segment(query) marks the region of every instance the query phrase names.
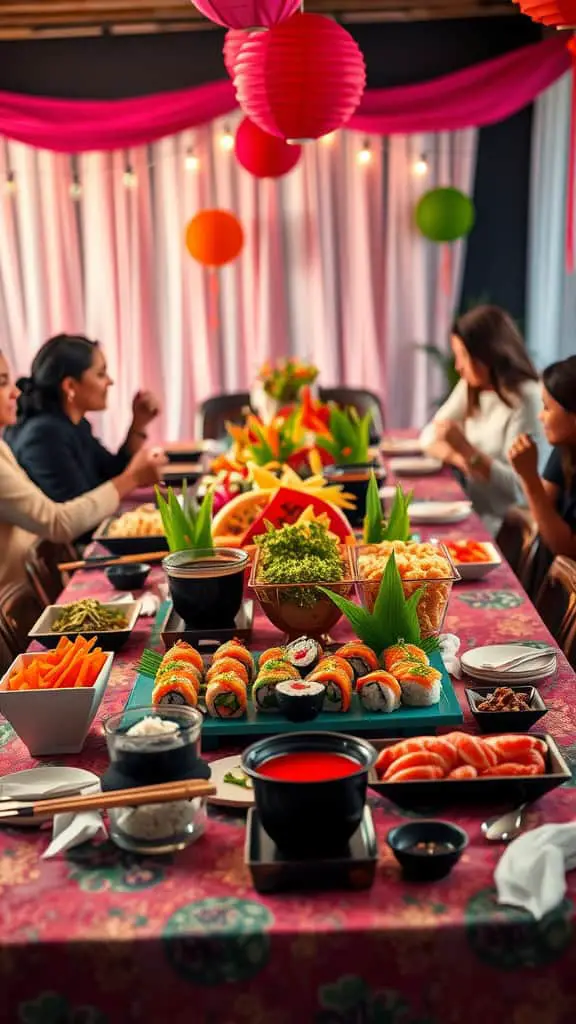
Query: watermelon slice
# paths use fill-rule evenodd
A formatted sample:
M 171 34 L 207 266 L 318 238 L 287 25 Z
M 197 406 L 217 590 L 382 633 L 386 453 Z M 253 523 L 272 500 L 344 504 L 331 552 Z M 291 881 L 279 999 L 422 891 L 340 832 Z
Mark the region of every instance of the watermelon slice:
M 242 538 L 242 548 L 253 542 L 253 538 L 266 532 L 266 524 L 270 523 L 277 528 L 294 523 L 310 505 L 316 517 L 324 514 L 328 517 L 330 530 L 337 536 L 342 543 L 354 542 L 353 530 L 345 514 L 333 505 L 315 496 L 310 495 L 305 492 L 289 488 L 281 487 L 274 495 L 268 504 L 252 524 Z

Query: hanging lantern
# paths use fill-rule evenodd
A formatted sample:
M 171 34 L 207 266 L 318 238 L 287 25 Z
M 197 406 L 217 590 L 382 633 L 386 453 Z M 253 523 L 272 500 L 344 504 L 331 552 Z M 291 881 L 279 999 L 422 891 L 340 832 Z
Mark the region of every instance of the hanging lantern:
M 192 0 L 196 8 L 210 20 L 224 27 L 234 29 L 269 28 L 276 25 L 285 20 L 295 13 L 300 6 L 301 0 Z
M 226 32 L 223 49 L 223 54 L 224 62 L 228 75 L 232 80 L 234 76 L 236 61 L 242 47 L 246 41 L 248 36 L 246 30 L 240 29 L 230 29 Z
M 576 26 L 576 0 L 514 0 L 524 14 L 536 22 L 552 27 L 569 30 Z
M 258 178 L 278 178 L 292 170 L 299 161 L 301 153 L 301 147 L 296 145 L 289 145 L 285 141 L 262 130 L 247 118 L 244 118 L 238 127 L 235 138 L 235 155 L 240 164 L 253 175 Z
M 432 189 L 423 195 L 416 208 L 416 223 L 422 235 L 433 242 L 440 243 L 452 242 L 468 235 L 474 226 L 475 218 L 475 209 L 472 199 L 457 189 L 450 187 Z
M 241 223 L 233 213 L 219 209 L 208 209 L 199 212 L 189 222 L 186 229 L 186 246 L 191 256 L 206 267 L 217 268 L 236 259 L 244 246 L 244 233 Z
M 321 15 L 299 13 L 267 32 L 252 34 L 244 44 L 237 58 L 234 79 L 238 102 L 245 113 L 262 130 L 286 140 L 301 142 L 318 138 L 339 128 L 348 122 L 360 102 L 365 86 L 365 63 L 362 53 L 352 36 L 334 21 Z

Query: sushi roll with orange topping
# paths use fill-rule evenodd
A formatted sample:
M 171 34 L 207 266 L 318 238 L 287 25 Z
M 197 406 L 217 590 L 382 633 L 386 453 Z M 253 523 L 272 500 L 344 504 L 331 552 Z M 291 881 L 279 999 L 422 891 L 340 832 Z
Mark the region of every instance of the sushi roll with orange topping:
M 429 659 L 423 650 L 413 644 L 400 642 L 384 650 L 383 661 L 386 671 L 392 672 L 396 663 L 400 661 L 416 661 L 425 665 L 429 665 Z
M 174 646 L 167 651 L 163 658 L 162 663 L 179 661 L 191 663 L 199 672 L 202 679 L 204 675 L 204 663 L 201 654 L 193 647 L 185 641 L 178 641 Z
M 359 678 L 357 682 L 357 692 L 361 702 L 366 711 L 390 713 L 397 709 L 401 702 L 401 687 L 397 680 L 390 674 L 380 669 Z
M 286 660 L 285 649 L 281 647 L 273 647 L 259 654 L 258 663 L 258 668 L 260 671 L 266 663 L 271 660 Z
M 179 661 L 169 661 L 161 663 L 160 667 L 155 678 L 155 686 L 173 677 L 176 677 L 189 680 L 195 687 L 198 694 L 203 680 L 202 675 L 196 667 L 189 662 L 177 660 Z
M 194 682 L 184 677 L 175 674 L 172 676 L 166 676 L 163 680 L 156 682 L 152 695 L 152 703 L 155 705 L 172 705 L 197 707 L 198 699 L 198 692 Z
M 360 642 L 351 641 L 339 648 L 336 655 L 350 663 L 356 679 L 375 671 L 379 668 L 378 658 L 374 652 L 366 645 Z
M 323 710 L 331 712 L 346 712 L 350 708 L 352 692 L 352 685 L 346 673 L 337 667 L 322 665 L 307 677 L 308 681 L 323 683 L 326 689 L 324 695 Z
M 257 678 L 264 674 L 268 675 L 272 673 L 283 672 L 283 679 L 297 679 L 301 678 L 299 672 L 290 662 L 285 659 L 269 659 L 263 666 L 260 663 Z
M 409 706 L 429 706 L 439 702 L 441 694 L 441 673 L 432 667 L 415 661 L 409 662 L 398 662 L 393 669 L 393 674 L 398 681 L 401 687 L 403 703 Z
M 232 673 L 225 673 L 216 677 L 207 686 L 205 698 L 208 713 L 211 717 L 226 719 L 243 717 L 246 713 L 247 703 L 246 687 L 240 679 Z
M 249 680 L 248 669 L 239 661 L 231 657 L 223 657 L 213 662 L 206 674 L 206 684 L 210 683 L 215 676 L 230 672 L 238 676 L 244 683 L 247 687 Z
M 285 657 L 298 669 L 301 676 L 307 676 L 318 664 L 323 655 L 323 649 L 320 643 L 316 639 L 310 638 L 304 636 L 290 642 L 285 649 Z
M 335 654 L 333 655 L 325 655 L 320 661 L 316 670 L 328 667 L 336 668 L 345 674 L 351 685 L 354 683 L 354 671 L 349 661 Z
M 225 657 L 231 657 L 243 664 L 247 671 L 250 681 L 254 678 L 255 672 L 255 666 L 253 656 L 243 643 L 236 638 L 221 645 L 216 651 L 213 656 L 213 662 L 221 659 Z

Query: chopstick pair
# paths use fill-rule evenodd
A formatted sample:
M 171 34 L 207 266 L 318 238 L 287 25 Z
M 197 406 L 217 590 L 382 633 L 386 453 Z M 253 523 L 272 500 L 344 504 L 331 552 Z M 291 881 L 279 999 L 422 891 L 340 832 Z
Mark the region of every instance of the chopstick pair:
M 216 787 L 208 781 L 195 779 L 90 794 L 36 801 L 24 806 L 7 810 L 0 809 L 0 822 L 11 819 L 50 816 L 60 813 L 75 813 L 87 810 L 106 810 L 110 808 L 193 799 L 197 797 L 207 797 L 216 794 Z
M 146 562 L 148 563 L 160 561 L 168 555 L 168 550 L 160 552 L 155 552 L 118 556 L 109 555 L 93 556 L 83 560 L 72 562 L 58 563 L 58 570 L 61 572 L 70 572 L 82 569 L 86 570 L 103 568 L 134 563 Z

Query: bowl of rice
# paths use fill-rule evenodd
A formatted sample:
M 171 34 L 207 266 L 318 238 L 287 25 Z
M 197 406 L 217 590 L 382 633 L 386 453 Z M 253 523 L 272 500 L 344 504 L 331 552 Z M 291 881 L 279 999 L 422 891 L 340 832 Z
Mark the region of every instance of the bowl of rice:
M 443 627 L 453 583 L 461 578 L 446 548 L 442 543 L 385 541 L 378 544 L 358 546 L 356 550 L 358 579 L 357 586 L 361 602 L 369 611 L 373 611 L 382 578 L 390 555 L 394 553 L 405 596 L 409 598 L 415 591 L 422 590 L 417 611 L 422 637 L 438 635 Z

